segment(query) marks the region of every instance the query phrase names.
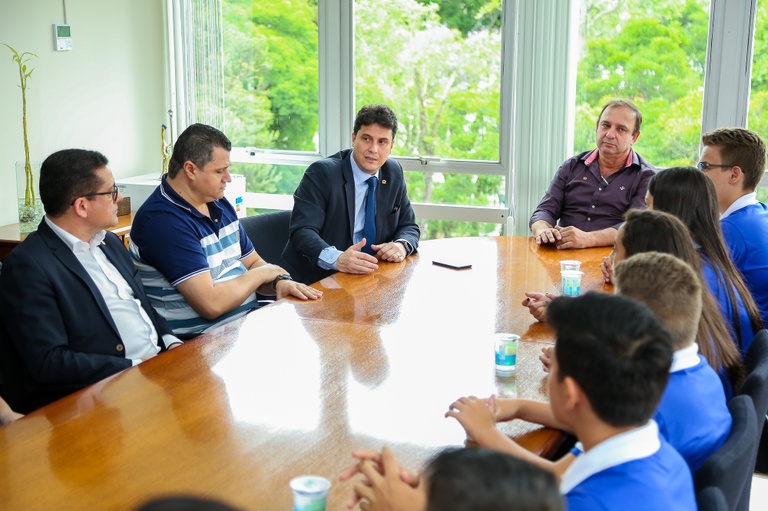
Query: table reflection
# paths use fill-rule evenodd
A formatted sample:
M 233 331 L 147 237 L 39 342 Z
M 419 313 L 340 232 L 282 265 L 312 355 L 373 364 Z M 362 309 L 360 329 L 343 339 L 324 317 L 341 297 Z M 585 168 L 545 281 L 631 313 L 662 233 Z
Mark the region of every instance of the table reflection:
M 553 343 L 549 328 L 535 321 L 520 304 L 525 290 L 556 291 L 559 284 L 558 260 L 565 254 L 549 247 L 538 247 L 525 237 L 430 240 L 402 264 L 382 263 L 376 273 L 366 276 L 337 274 L 315 284 L 325 295 L 315 303 L 284 299 L 37 411 L 0 431 L 0 508 L 5 509 L 130 509 L 152 496 L 178 492 L 214 496 L 244 509 L 265 510 L 291 509 L 290 478 L 303 474 L 319 474 L 336 481 L 337 474 L 350 463 L 351 450 L 391 445 L 398 461 L 416 470 L 442 447 L 464 445 L 465 434 L 458 422 L 443 418 L 449 404 L 459 396 L 510 393 L 529 399 L 546 399 L 546 376 L 538 360 L 541 347 Z M 551 453 L 561 435 L 520 420 L 499 426 L 535 453 Z M 515 378 L 499 378 L 494 369 L 493 333 L 510 332 L 521 335 Z M 608 249 L 567 252 L 566 257 L 580 259 L 585 273 L 582 289 L 603 289 L 598 263 Z M 342 509 L 352 485 L 334 483 L 329 495 L 329 509 Z M 431 265 L 432 260 L 449 256 L 471 262 L 472 270 L 457 271 Z

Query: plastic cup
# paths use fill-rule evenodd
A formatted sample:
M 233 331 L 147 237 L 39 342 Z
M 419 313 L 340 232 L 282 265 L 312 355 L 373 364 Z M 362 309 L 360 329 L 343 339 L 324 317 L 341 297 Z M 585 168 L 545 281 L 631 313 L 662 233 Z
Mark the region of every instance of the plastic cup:
M 498 333 L 494 335 L 495 353 L 495 367 L 497 373 L 510 373 L 515 371 L 517 354 L 518 348 L 519 336 L 511 333 Z
M 327 493 L 332 483 L 327 479 L 319 476 L 311 475 L 306 475 L 294 478 L 290 482 L 290 486 L 293 492 L 294 502 L 294 511 L 326 511 Z
M 578 271 L 580 270 L 581 262 L 577 260 L 561 260 L 560 263 L 561 271 L 566 271 L 573 270 Z
M 574 270 L 561 271 L 562 289 L 562 295 L 575 297 L 580 295 L 581 289 L 581 283 L 583 272 Z

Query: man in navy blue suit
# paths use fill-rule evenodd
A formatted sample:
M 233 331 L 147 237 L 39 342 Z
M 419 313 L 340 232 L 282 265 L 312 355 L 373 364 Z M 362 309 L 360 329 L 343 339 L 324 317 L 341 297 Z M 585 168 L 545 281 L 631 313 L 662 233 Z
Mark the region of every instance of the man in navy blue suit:
M 387 105 L 366 105 L 356 115 L 352 136 L 352 147 L 313 163 L 306 171 L 294 195 L 294 205 L 290 225 L 290 238 L 283 252 L 281 266 L 290 272 L 293 278 L 305 283 L 313 283 L 337 271 L 355 274 L 369 274 L 377 268 L 379 260 L 399 263 L 417 250 L 420 233 L 408 195 L 401 165 L 395 160 L 389 158 L 398 126 L 396 116 Z
M 107 229 L 117 224 L 117 202 L 121 197 L 105 156 L 97 152 L 78 149 L 69 149 L 54 153 L 45 160 L 40 171 L 40 196 L 47 214 L 34 232 L 7 256 L 0 274 L 0 317 L 2 321 L 0 357 L 6 396 L 14 409 L 25 413 L 145 360 L 181 343 L 150 305 L 131 258 L 120 239 Z

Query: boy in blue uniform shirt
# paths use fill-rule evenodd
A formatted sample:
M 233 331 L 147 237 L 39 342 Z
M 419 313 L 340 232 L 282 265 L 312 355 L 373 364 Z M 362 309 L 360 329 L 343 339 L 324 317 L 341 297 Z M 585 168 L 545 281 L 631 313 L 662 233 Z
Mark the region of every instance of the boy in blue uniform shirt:
M 654 252 L 639 253 L 623 261 L 624 247 L 619 243 L 617 253 L 617 265 L 614 275 L 617 293 L 644 302 L 671 332 L 675 350 L 669 381 L 654 417 L 665 440 L 681 454 L 693 472 L 727 440 L 732 422 L 721 380 L 719 376 L 699 353 L 695 341 L 702 305 L 702 283 L 692 268 L 682 260 L 671 255 Z M 551 427 L 562 428 L 551 416 L 546 403 L 523 400 L 496 400 L 497 420 L 510 420 L 516 418 L 540 423 Z M 573 461 L 567 457 L 560 464 L 568 464 Z
M 734 263 L 741 273 L 759 308 L 764 323 L 768 324 L 768 245 L 765 241 L 768 236 L 768 206 L 757 200 L 755 190 L 763 177 L 766 160 L 766 144 L 756 133 L 742 128 L 722 128 L 702 135 L 703 148 L 697 167 L 714 182 L 720 210 L 722 232 Z
M 473 397 L 464 397 L 452 403 L 446 416 L 456 418 L 479 445 L 505 451 L 549 469 L 562 476 L 560 487 L 570 511 L 601 509 L 629 509 L 640 506 L 646 510 L 696 510 L 691 474 L 684 460 L 658 433 L 658 426 L 652 418 L 666 386 L 674 351 L 672 337 L 646 306 L 630 298 L 590 292 L 579 298 L 560 297 L 553 300 L 547 310 L 548 324 L 555 330 L 557 338 L 549 379 L 550 414 L 553 421 L 563 429 L 575 433 L 585 451 L 563 471 L 567 457 L 555 464 L 535 456 L 498 431 L 494 425 L 499 413 L 495 399 L 484 400 Z
M 669 254 L 650 252 L 635 255 L 617 265 L 615 272 L 616 293 L 644 302 L 664 324 L 672 335 L 675 349 L 669 380 L 654 417 L 659 427 L 660 433 L 684 458 L 693 473 L 713 453 L 725 443 L 730 433 L 732 421 L 721 382 L 718 375 L 698 352 L 698 346 L 695 342 L 698 321 L 701 314 L 701 301 L 702 285 L 692 268 L 681 260 Z

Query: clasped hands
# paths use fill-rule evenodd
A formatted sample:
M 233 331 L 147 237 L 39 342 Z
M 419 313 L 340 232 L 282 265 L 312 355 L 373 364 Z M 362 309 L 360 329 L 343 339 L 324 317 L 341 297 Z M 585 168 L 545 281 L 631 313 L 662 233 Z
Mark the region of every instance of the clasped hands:
M 401 262 L 405 260 L 407 253 L 405 246 L 399 242 L 389 242 L 378 245 L 370 245 L 375 254 L 374 256 L 361 251 L 366 244 L 366 240 L 364 237 L 361 241 L 351 246 L 341 254 L 337 260 L 337 268 L 340 272 L 355 274 L 368 274 L 378 269 L 378 261 Z
M 349 480 L 359 473 L 362 477 L 353 488 L 354 496 L 346 503 L 349 510 L 359 504 L 362 511 L 422 511 L 426 508 L 427 492 L 427 483 L 424 474 L 417 475 L 400 465 L 396 460 L 388 447 L 384 447 L 381 453 L 374 451 L 355 451 L 352 456 L 358 461 L 343 471 L 339 479 L 343 482 Z M 478 435 L 481 428 L 494 428 L 497 421 L 506 419 L 497 405 L 495 396 L 491 395 L 488 399 L 480 399 L 473 396 L 463 397 L 451 404 L 445 416 L 457 419 L 469 435 Z M 508 407 L 504 414 L 515 413 L 514 407 Z
M 557 249 L 572 249 L 583 248 L 591 246 L 589 239 L 589 234 L 573 226 L 563 227 L 557 225 L 553 227 L 547 227 L 539 230 L 535 235 L 535 240 L 538 245 L 547 244 L 554 244 Z
M 389 447 L 384 447 L 380 453 L 370 450 L 353 452 L 352 456 L 358 461 L 343 471 L 339 478 L 342 482 L 347 481 L 359 473 L 363 476 L 354 486 L 354 496 L 346 503 L 349 510 L 359 504 L 362 511 L 423 511 L 426 507 L 426 490 L 422 475 L 417 475 L 401 466 L 395 459 Z

